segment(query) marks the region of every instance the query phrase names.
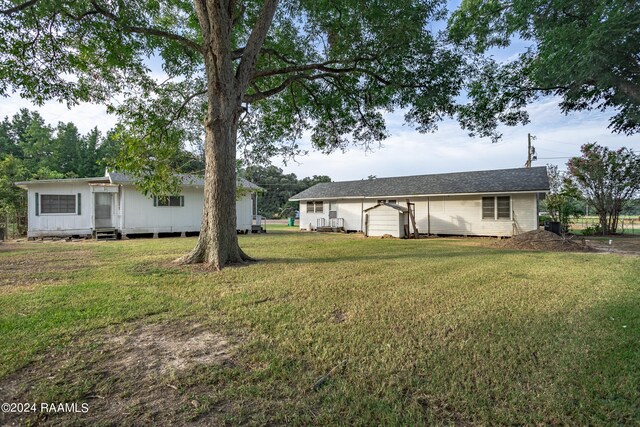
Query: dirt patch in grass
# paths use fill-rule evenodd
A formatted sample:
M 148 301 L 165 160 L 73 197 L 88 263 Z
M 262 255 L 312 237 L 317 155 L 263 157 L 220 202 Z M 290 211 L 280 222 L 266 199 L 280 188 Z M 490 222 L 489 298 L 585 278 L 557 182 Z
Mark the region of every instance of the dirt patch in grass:
M 92 254 L 90 250 L 82 249 L 84 250 L 66 250 L 47 252 L 41 252 L 36 255 L 30 252 L 26 252 L 15 256 L 4 257 L 0 266 L 0 287 L 5 286 L 28 285 L 45 282 L 48 283 L 62 280 L 71 272 L 82 270 L 90 267 L 96 264 L 96 261 L 92 259 Z
M 348 320 L 348 314 L 339 309 L 337 309 L 332 312 L 330 316 L 330 320 L 335 323 L 342 323 Z
M 221 407 L 203 408 L 195 397 L 203 391 L 190 382 L 183 384 L 181 378 L 187 378 L 199 370 L 215 367 L 221 369 L 233 367 L 233 360 L 237 347 L 230 339 L 202 325 L 183 321 L 157 324 L 137 324 L 123 333 L 108 333 L 92 338 L 85 338 L 60 350 L 49 350 L 45 356 L 0 382 L 0 394 L 5 402 L 22 402 L 87 403 L 87 413 L 55 414 L 38 412 L 27 414 L 0 414 L 0 425 L 18 425 L 34 423 L 44 425 L 67 425 L 105 423 L 112 425 L 208 425 L 212 420 L 205 414 L 215 410 L 219 416 Z
M 593 252 L 596 250 L 583 243 L 580 239 L 570 238 L 565 238 L 549 231 L 541 230 L 536 230 L 517 235 L 511 238 L 493 242 L 494 246 L 500 247 L 508 249 L 532 250 L 562 252 Z
M 586 244 L 598 250 L 598 251 L 615 253 L 633 255 L 640 255 L 640 237 L 619 235 L 616 235 L 603 238 L 584 238 Z
M 125 335 L 118 335 L 109 337 L 106 344 L 110 347 L 120 349 L 117 356 L 113 361 L 115 366 L 121 369 L 134 369 L 138 372 L 145 372 L 147 376 L 162 374 L 172 371 L 182 371 L 201 364 L 214 364 L 221 365 L 230 361 L 232 353 L 235 349 L 224 336 L 202 329 L 200 325 L 194 325 L 186 329 L 180 328 L 169 328 L 163 324 L 143 325 Z

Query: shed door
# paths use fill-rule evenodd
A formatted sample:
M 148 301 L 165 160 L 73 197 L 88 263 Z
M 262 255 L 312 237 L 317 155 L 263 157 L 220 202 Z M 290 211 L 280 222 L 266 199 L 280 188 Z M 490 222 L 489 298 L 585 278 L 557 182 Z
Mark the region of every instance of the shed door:
M 398 210 L 392 208 L 382 207 L 370 210 L 369 213 L 367 234 L 370 236 L 382 236 L 385 234 L 389 234 L 395 237 L 404 237 L 404 232 L 400 227 L 402 216 Z
M 112 193 L 95 193 L 95 228 L 112 228 L 112 218 L 111 214 L 112 210 L 111 203 L 112 205 Z

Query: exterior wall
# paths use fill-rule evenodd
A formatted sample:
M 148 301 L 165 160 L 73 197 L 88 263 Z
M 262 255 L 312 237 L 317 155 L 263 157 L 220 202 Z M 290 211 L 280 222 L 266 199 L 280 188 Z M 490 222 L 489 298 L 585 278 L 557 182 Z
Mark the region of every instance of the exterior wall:
M 246 194 L 240 199 L 236 201 L 236 226 L 238 230 L 245 232 L 251 232 L 253 220 L 253 207 L 251 198 L 251 194 Z
M 366 228 L 366 232 L 367 236 L 382 236 L 386 234 L 389 234 L 395 237 L 404 237 L 404 220 L 405 214 L 398 210 L 385 205 L 381 205 L 365 213 L 368 217 Z
M 324 200 L 323 213 L 311 213 L 307 212 L 307 202 L 303 200 L 300 204 L 300 228 L 306 230 L 308 229 L 315 230 L 317 226 L 317 220 L 323 217 L 328 225 L 329 215 L 329 202 Z
M 29 187 L 28 198 L 28 237 L 56 236 L 79 235 L 87 235 L 92 234 L 93 223 L 92 220 L 93 204 L 92 197 L 89 186 L 84 182 L 80 182 L 66 183 L 65 182 L 52 184 L 35 184 Z M 76 195 L 80 192 L 81 205 L 80 214 L 45 214 L 41 213 L 37 216 L 35 209 L 36 204 L 35 200 L 36 194 L 40 195 Z M 77 198 L 76 200 L 76 211 L 77 209 Z
M 28 192 L 28 237 L 92 235 L 94 227 L 94 194 L 87 182 L 61 183 L 30 184 Z M 184 207 L 163 207 L 153 206 L 153 198 L 147 197 L 135 190 L 134 185 L 121 186 L 118 192 L 113 194 L 111 215 L 113 227 L 126 234 L 174 232 L 196 232 L 200 230 L 203 205 L 203 188 L 187 187 L 183 188 Z M 35 215 L 35 193 L 42 194 L 81 195 L 81 214 L 43 214 Z M 253 217 L 252 213 L 251 194 L 247 194 L 236 202 L 237 230 L 250 231 Z
M 139 192 L 132 186 L 125 186 L 122 193 L 123 206 L 121 231 L 126 234 L 146 233 L 181 232 L 199 232 L 201 224 L 203 207 L 203 189 L 198 187 L 184 187 L 180 195 L 184 197 L 184 206 L 177 207 L 153 206 L 153 197 L 148 197 Z M 236 202 L 236 219 L 237 229 L 242 231 L 251 230 L 252 216 L 251 194 L 246 194 Z
M 449 196 L 412 199 L 416 204 L 416 221 L 420 233 L 461 235 L 496 236 L 509 236 L 537 229 L 537 204 L 536 194 L 511 194 L 511 201 L 512 218 L 495 220 L 482 219 L 482 197 L 492 195 L 464 196 Z
M 511 194 L 511 204 L 512 218 L 495 220 L 482 219 L 482 197 L 493 196 L 489 194 L 462 196 L 441 196 L 410 198 L 411 202 L 415 203 L 415 213 L 417 226 L 420 233 L 460 235 L 495 236 L 508 236 L 538 229 L 537 214 L 537 196 L 534 192 L 527 194 Z M 363 211 L 377 204 L 377 198 L 370 199 L 340 199 L 333 202 L 337 205 L 337 216 L 344 219 L 345 230 L 364 231 L 364 218 Z M 300 201 L 300 229 L 307 229 L 310 223 L 312 230 L 316 228 L 317 218 L 324 218 L 328 222 L 328 212 L 329 201 L 325 200 L 324 213 L 306 213 L 306 201 Z M 406 197 L 397 201 L 399 205 L 404 206 L 406 201 Z
M 329 206 L 330 202 L 335 205 L 338 218 L 343 218 L 344 222 L 344 229 L 348 231 L 355 231 L 360 232 L 364 230 L 364 218 L 363 211 L 376 205 L 376 200 L 352 199 L 340 199 L 336 200 L 324 200 L 324 206 L 323 213 L 307 213 L 306 201 L 300 201 L 300 229 L 305 230 L 310 229 L 315 230 L 318 218 L 324 218 L 327 225 L 329 220 Z
M 364 223 L 363 210 L 368 208 L 370 206 L 364 207 L 362 200 L 339 200 L 335 202 L 337 207 L 337 218 L 344 218 L 344 229 L 350 231 L 363 231 Z
M 122 199 L 123 210 L 121 214 L 123 219 L 121 229 L 124 234 L 173 232 L 192 232 L 199 231 L 201 222 L 203 203 L 202 189 L 191 187 L 185 187 L 180 195 L 184 196 L 184 206 L 178 207 L 154 206 L 153 197 L 146 196 L 136 190 L 134 186 L 123 186 Z

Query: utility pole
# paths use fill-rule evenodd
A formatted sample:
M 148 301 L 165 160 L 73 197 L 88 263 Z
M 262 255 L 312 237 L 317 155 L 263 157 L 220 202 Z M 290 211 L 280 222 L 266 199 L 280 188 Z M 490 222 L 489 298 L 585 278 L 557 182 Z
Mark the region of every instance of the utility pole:
M 532 146 L 532 140 L 536 138 L 529 133 L 528 134 L 528 149 L 527 160 L 525 164 L 526 169 L 527 168 L 531 168 L 532 166 L 532 161 L 537 160 L 537 156 L 535 154 L 535 147 Z

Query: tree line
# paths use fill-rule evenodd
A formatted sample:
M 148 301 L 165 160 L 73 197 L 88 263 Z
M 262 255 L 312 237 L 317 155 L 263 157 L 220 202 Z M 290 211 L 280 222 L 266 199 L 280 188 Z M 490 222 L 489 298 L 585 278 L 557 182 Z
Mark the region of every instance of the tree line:
M 102 176 L 106 164 L 118 154 L 119 144 L 116 130 L 111 130 L 104 135 L 96 128 L 83 135 L 73 122 L 60 122 L 55 126 L 48 125 L 38 112 L 22 109 L 11 117 L 5 117 L 0 124 L 0 212 L 5 218 L 10 217 L 15 224 L 18 233 L 23 234 L 26 230 L 26 193 L 14 186 L 14 182 L 37 179 L 51 179 Z
M 239 172 L 248 180 L 264 188 L 267 191 L 259 196 L 258 211 L 259 214 L 268 218 L 285 218 L 295 215 L 295 211 L 299 209 L 299 202 L 290 202 L 289 198 L 298 193 L 318 183 L 325 182 L 331 182 L 331 178 L 325 175 L 309 177 L 298 179 L 294 173 L 285 174 L 282 169 L 272 165 L 270 166 L 248 166 Z

